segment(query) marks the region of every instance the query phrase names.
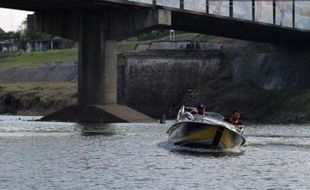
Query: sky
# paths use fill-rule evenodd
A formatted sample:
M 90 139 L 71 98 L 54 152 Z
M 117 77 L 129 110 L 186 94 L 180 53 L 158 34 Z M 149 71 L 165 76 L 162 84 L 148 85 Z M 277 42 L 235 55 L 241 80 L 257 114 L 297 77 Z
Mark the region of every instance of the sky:
M 32 12 L 23 11 L 17 10 L 0 8 L 0 28 L 7 32 L 10 31 L 15 31 L 20 27 L 22 22 L 27 18 L 27 14 L 32 14 Z

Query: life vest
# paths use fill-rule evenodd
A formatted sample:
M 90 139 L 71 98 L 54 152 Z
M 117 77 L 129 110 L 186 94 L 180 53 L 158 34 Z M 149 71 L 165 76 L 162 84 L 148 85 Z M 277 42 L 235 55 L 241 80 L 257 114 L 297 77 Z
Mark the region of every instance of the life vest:
M 235 117 L 230 117 L 229 120 L 230 123 L 235 125 L 239 125 L 240 124 L 239 120 Z

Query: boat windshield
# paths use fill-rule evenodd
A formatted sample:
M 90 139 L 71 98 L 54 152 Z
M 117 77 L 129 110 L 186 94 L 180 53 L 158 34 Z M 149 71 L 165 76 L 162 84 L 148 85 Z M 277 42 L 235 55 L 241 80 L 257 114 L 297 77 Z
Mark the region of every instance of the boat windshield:
M 225 118 L 223 115 L 215 112 L 206 112 L 205 115 L 206 116 L 212 117 L 217 119 L 220 120 L 224 120 Z

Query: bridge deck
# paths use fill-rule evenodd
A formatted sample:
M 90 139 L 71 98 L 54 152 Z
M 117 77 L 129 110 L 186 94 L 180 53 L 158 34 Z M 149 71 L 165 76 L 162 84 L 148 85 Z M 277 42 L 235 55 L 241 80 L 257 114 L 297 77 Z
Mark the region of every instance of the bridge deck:
M 211 10 L 211 3 L 207 0 L 190 1 L 201 3 L 204 7 L 192 8 L 185 7 L 188 0 L 172 0 L 168 1 L 158 0 L 43 0 L 0 0 L 0 7 L 12 8 L 25 10 L 47 12 L 64 11 L 101 11 L 108 8 L 127 9 L 157 9 L 161 8 L 171 10 L 172 20 L 172 24 L 168 28 L 192 32 L 197 32 L 211 35 L 215 35 L 233 38 L 265 42 L 280 43 L 285 43 L 306 44 L 310 42 L 310 15 L 307 15 L 307 10 L 299 10 L 302 7 L 296 7 L 297 0 L 286 1 L 286 4 L 292 11 L 289 15 L 289 22 L 285 20 L 292 25 L 288 27 L 277 24 L 276 18 L 280 15 L 276 15 L 277 7 L 276 1 L 269 1 L 273 2 L 271 11 L 268 23 L 260 22 L 256 21 L 258 7 L 255 3 L 262 0 L 251 1 L 253 0 L 246 0 L 241 2 L 252 2 L 251 7 L 251 18 L 243 19 L 233 14 L 239 11 L 233 4 L 238 2 L 235 0 L 224 0 L 229 3 L 228 10 L 226 13 L 220 12 L 217 14 L 208 14 Z M 301 14 L 306 14 L 301 21 L 296 19 L 298 10 L 304 12 Z M 310 9 L 310 3 L 304 1 L 305 7 Z M 304 26 L 297 27 L 302 20 Z M 292 5 L 287 3 L 291 1 Z M 302 5 L 300 1 L 298 6 Z M 172 1 L 176 4 L 171 4 Z M 309 25 L 309 30 L 307 30 Z

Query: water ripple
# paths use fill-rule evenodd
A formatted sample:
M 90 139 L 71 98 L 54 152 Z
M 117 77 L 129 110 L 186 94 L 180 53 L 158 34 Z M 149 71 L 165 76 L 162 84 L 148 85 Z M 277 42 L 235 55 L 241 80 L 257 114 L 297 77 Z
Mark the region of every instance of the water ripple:
M 166 131 L 169 125 L 151 124 L 112 124 L 108 125 L 98 124 L 94 125 L 90 124 L 58 123 L 11 120 L 0 121 L 0 161 L 1 165 L 0 180 L 0 189 L 148 189 L 199 189 L 310 189 L 309 177 L 310 161 L 310 127 L 305 125 L 297 126 L 273 125 L 247 126 L 245 135 L 247 139 L 246 146 L 234 150 L 217 152 L 213 150 L 186 148 L 169 144 Z

